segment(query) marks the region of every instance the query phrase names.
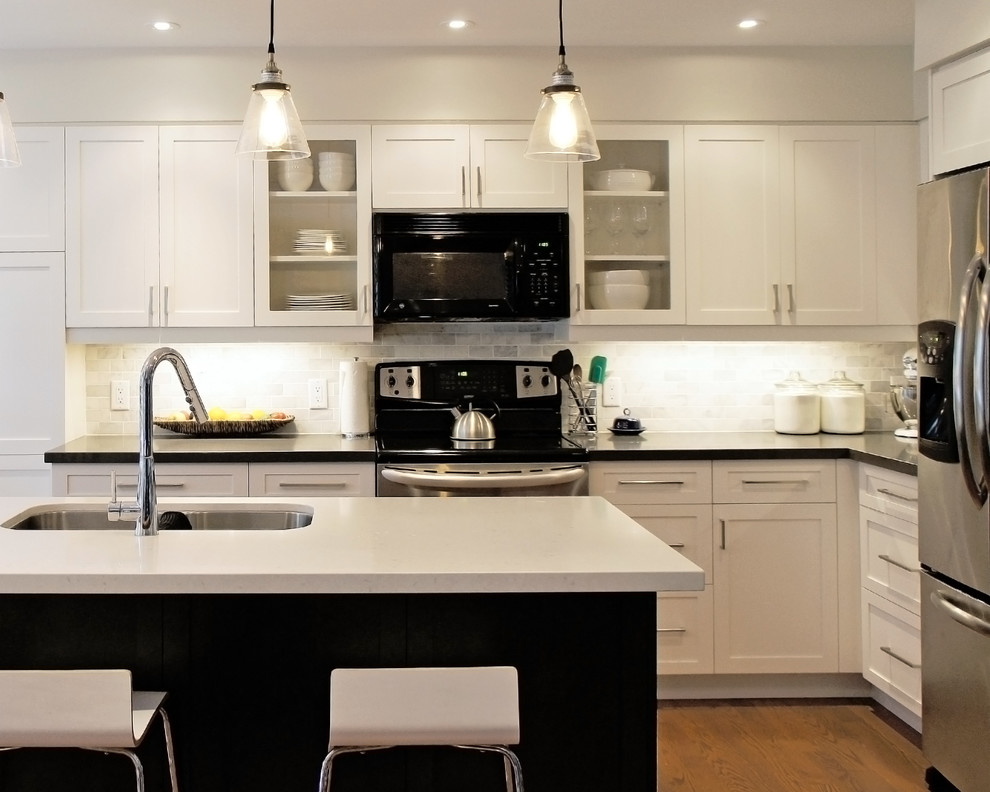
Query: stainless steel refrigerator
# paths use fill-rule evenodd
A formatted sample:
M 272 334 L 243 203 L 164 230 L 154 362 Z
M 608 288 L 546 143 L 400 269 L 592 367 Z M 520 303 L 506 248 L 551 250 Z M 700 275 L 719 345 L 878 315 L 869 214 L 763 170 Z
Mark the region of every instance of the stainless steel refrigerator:
M 990 278 L 987 249 L 990 227 L 988 207 L 988 168 L 980 168 L 936 180 L 919 187 L 919 464 L 919 552 L 921 561 L 923 750 L 932 767 L 927 773 L 930 789 L 990 792 L 990 510 L 988 503 L 990 467 L 988 342 L 990 338 Z

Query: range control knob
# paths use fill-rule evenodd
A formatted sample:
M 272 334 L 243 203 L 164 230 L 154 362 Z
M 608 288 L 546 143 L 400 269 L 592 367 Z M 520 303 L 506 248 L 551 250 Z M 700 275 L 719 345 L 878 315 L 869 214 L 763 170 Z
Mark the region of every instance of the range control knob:
M 405 384 L 407 388 L 411 389 L 415 384 L 415 380 L 413 376 L 409 375 L 406 379 Z
M 550 375 L 544 374 L 541 379 L 541 383 L 544 388 L 548 388 L 551 384 L 551 380 Z
M 522 383 L 525 388 L 531 387 L 532 383 L 532 378 L 529 374 L 525 374 L 522 380 Z
M 389 375 L 386 381 L 386 383 L 389 389 L 393 389 L 395 386 L 397 381 L 394 375 Z

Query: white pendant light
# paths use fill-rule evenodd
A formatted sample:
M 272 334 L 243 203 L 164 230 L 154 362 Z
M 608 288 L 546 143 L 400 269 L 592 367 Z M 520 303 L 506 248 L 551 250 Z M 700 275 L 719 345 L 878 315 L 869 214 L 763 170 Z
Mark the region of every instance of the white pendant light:
M 21 165 L 21 160 L 11 120 L 3 93 L 0 91 L 0 167 L 16 167 Z
M 559 31 L 560 35 L 559 64 L 553 75 L 551 85 L 543 89 L 541 102 L 525 154 L 528 159 L 563 162 L 582 162 L 600 159 L 600 153 L 580 89 L 574 82 L 574 76 L 566 64 L 563 34 L 563 0 L 559 0 Z
M 268 50 L 268 60 L 261 74 L 261 81 L 253 86 L 253 90 L 239 140 L 235 150 L 237 154 L 248 155 L 261 160 L 276 160 L 299 159 L 310 156 L 310 149 L 290 93 L 290 86 L 283 81 L 281 71 L 274 61 L 274 0 L 271 0 L 270 35 Z

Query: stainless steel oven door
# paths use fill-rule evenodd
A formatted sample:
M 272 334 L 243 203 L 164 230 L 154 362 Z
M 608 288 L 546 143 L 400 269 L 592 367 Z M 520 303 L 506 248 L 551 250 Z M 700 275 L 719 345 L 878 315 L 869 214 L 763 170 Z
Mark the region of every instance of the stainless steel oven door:
M 584 463 L 534 463 L 530 464 L 488 463 L 478 464 L 466 462 L 435 464 L 378 464 L 377 469 L 377 495 L 381 497 L 407 496 L 422 497 L 460 497 L 501 495 L 535 497 L 581 495 L 588 495 L 588 465 Z
M 987 771 L 987 736 L 990 732 L 990 605 L 924 573 L 922 577 L 922 663 L 923 749 L 926 757 L 952 784 L 965 792 L 989 792 L 990 776 Z

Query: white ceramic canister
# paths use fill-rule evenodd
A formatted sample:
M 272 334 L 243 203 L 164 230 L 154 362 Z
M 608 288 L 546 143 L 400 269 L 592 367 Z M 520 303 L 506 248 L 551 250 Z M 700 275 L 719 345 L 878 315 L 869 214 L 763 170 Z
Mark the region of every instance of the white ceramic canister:
M 820 385 L 821 399 L 821 430 L 827 433 L 852 434 L 864 433 L 865 428 L 865 390 L 863 385 L 847 378 L 844 371 L 836 371 L 832 379 Z
M 788 434 L 814 434 L 820 432 L 820 395 L 816 386 L 801 377 L 797 371 L 791 371 L 787 378 L 775 385 L 774 400 L 774 428 L 776 432 Z

